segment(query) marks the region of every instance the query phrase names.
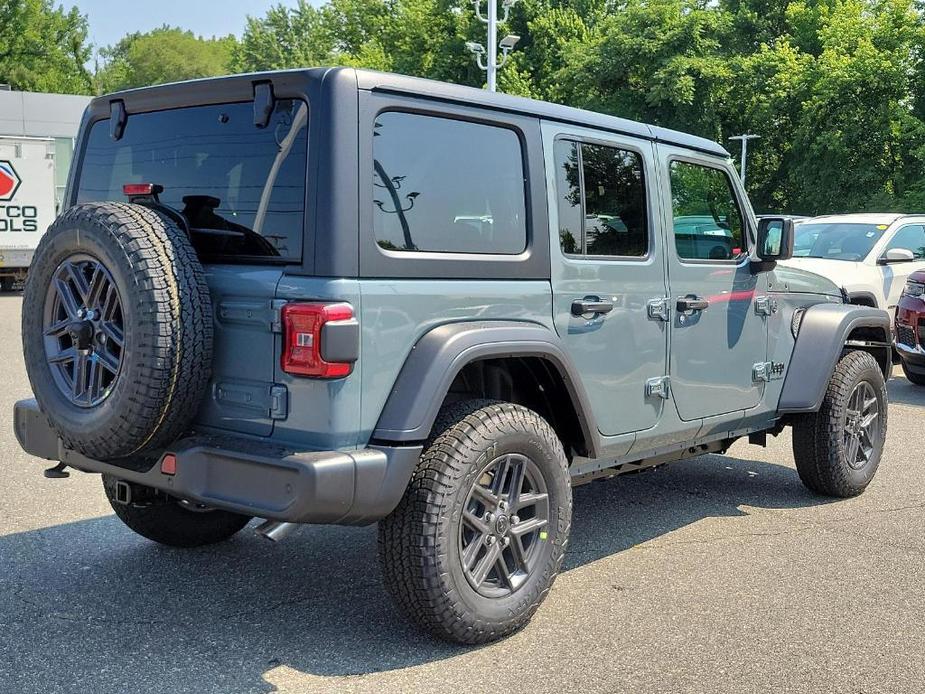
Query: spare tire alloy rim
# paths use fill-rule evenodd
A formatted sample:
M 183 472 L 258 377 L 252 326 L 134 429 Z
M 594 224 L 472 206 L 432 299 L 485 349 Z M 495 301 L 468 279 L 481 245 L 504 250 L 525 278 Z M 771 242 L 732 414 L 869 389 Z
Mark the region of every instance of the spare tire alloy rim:
M 845 417 L 844 436 L 844 446 L 846 461 L 852 469 L 859 469 L 865 466 L 870 460 L 879 439 L 879 402 L 873 387 L 868 381 L 861 381 L 854 388 L 848 400 Z
M 124 320 L 119 293 L 111 274 L 101 262 L 86 254 L 70 255 L 55 271 L 47 293 L 44 308 L 43 329 L 46 358 L 54 380 L 62 395 L 75 405 L 82 407 L 93 407 L 105 400 L 116 384 L 122 361 L 124 338 Z
M 549 499 L 546 484 L 536 463 L 527 456 L 519 454 L 505 454 L 492 461 L 474 483 L 464 505 L 459 534 L 459 549 L 463 570 L 472 588 L 482 595 L 491 598 L 506 597 L 522 586 L 539 563 L 547 537 L 549 513 Z

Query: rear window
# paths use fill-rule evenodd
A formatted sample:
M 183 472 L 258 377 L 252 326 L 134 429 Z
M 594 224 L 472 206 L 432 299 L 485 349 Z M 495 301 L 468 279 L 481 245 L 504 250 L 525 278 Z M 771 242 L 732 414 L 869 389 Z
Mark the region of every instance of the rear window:
M 278 100 L 267 128 L 256 128 L 253 123 L 253 106 L 251 102 L 195 107 L 130 115 L 122 139 L 111 140 L 108 120 L 97 121 L 89 131 L 77 188 L 77 202 L 125 200 L 121 187 L 128 183 L 153 183 L 164 187 L 159 200 L 184 215 L 193 232 L 193 242 L 200 255 L 216 260 L 249 258 L 300 261 L 301 255 L 307 161 L 307 105 L 299 100 Z
M 377 117 L 374 130 L 373 223 L 377 244 L 384 250 L 500 254 L 520 254 L 526 247 L 525 181 L 521 143 L 517 133 L 506 128 L 444 118 L 397 112 L 386 112 Z

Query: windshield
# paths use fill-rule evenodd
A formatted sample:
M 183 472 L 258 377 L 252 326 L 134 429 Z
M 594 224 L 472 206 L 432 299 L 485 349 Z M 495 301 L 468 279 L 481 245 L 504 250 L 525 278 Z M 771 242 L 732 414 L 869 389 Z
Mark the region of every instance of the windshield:
M 267 128 L 254 126 L 252 102 L 201 106 L 129 115 L 122 139 L 111 140 L 108 120 L 97 121 L 90 130 L 79 174 L 77 202 L 127 200 L 121 189 L 127 183 L 152 183 L 163 187 L 158 200 L 183 215 L 190 229 L 194 246 L 200 255 L 215 260 L 259 257 L 299 261 L 301 255 L 307 152 L 307 104 L 297 100 L 277 100 Z
M 889 225 L 885 225 L 831 222 L 833 223 L 805 223 L 796 225 L 793 257 L 803 257 L 822 258 L 851 261 L 861 261 L 867 256 Z

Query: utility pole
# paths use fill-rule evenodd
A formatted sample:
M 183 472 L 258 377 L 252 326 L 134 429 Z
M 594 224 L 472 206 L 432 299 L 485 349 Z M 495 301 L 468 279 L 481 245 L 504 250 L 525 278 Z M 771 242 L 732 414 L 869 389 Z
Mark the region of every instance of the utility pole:
M 748 141 L 752 139 L 759 139 L 760 135 L 748 134 L 741 134 L 743 135 L 733 136 L 728 138 L 730 141 L 735 140 L 741 141 L 741 153 L 740 176 L 741 181 L 744 189 L 746 177 L 747 145 Z
M 479 68 L 487 73 L 487 83 L 489 91 L 497 92 L 497 71 L 506 64 L 510 53 L 520 38 L 516 35 L 508 34 L 499 43 L 497 39 L 497 29 L 499 22 L 497 0 L 484 0 L 487 4 L 487 16 L 483 15 L 481 11 L 482 0 L 472 0 L 476 15 L 483 23 L 487 24 L 487 46 L 477 42 L 466 42 L 466 48 L 474 55 Z M 506 23 L 511 9 L 518 0 L 501 0 L 503 14 L 500 23 Z M 503 53 L 499 61 L 497 54 L 499 46 Z

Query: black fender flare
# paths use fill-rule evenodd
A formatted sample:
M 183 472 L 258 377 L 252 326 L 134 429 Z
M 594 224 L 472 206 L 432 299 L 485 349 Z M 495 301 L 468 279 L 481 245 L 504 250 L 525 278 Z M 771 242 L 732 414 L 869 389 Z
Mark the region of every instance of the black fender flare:
M 801 322 L 779 401 L 778 410 L 781 414 L 815 412 L 820 408 L 829 380 L 844 348 L 852 332 L 858 328 L 874 328 L 882 330 L 887 342 L 891 333 L 889 314 L 884 310 L 860 305 L 846 304 L 817 304 L 807 308 Z
M 381 413 L 373 435 L 375 441 L 418 442 L 427 439 L 451 384 L 462 368 L 471 362 L 491 358 L 516 357 L 538 357 L 550 363 L 561 378 L 571 399 L 588 450 L 593 458 L 600 449 L 599 435 L 587 394 L 576 369 L 556 334 L 542 325 L 516 321 L 476 321 L 445 324 L 434 328 L 422 336 L 413 347 L 403 366 Z
M 879 307 L 877 299 L 873 292 L 867 291 L 860 290 L 856 291 L 846 292 L 849 302 L 854 305 L 867 305 L 873 307 Z M 858 300 L 862 300 L 870 303 L 858 303 Z

